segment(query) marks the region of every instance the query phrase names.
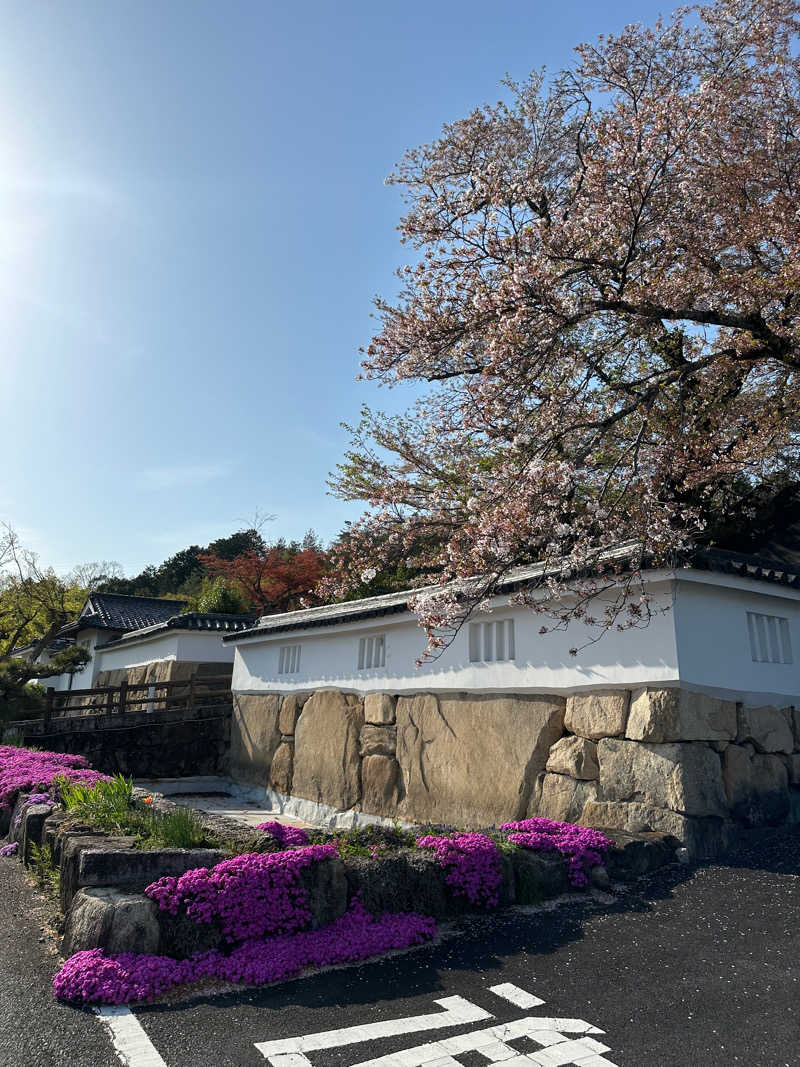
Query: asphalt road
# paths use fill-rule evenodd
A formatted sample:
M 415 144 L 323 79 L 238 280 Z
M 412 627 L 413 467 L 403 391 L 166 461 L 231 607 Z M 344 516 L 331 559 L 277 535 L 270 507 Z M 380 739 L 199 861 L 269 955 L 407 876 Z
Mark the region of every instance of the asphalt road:
M 351 1067 L 377 1057 L 526 1017 L 581 1019 L 605 1033 L 592 1037 L 609 1048 L 600 1061 L 624 1067 L 728 1067 L 799 1067 L 800 1054 L 800 829 L 763 834 L 721 865 L 697 870 L 669 869 L 611 903 L 580 901 L 554 910 L 514 912 L 462 922 L 455 935 L 437 944 L 372 964 L 320 974 L 270 990 L 255 990 L 136 1009 L 136 1016 L 168 1067 L 262 1067 L 269 1062 L 255 1044 L 445 1011 L 434 1001 L 457 996 L 492 1016 L 489 1020 L 399 1036 L 371 1038 L 343 1047 L 303 1052 L 313 1067 Z M 56 1006 L 50 998 L 49 979 L 55 964 L 40 942 L 37 921 L 19 892 L 20 873 L 16 863 L 0 867 L 0 901 L 11 900 L 11 912 L 3 911 L 0 951 L 0 1064 L 19 1067 L 89 1066 L 115 1063 L 99 1024 L 90 1014 Z M 515 1006 L 489 990 L 509 982 L 545 1001 L 528 1011 Z M 467 1050 L 452 1061 L 464 1067 L 486 1067 L 487 1055 Z M 524 1038 L 508 1043 L 517 1054 L 541 1049 Z M 409 1052 L 395 1067 L 415 1061 Z M 277 1061 L 290 1067 L 304 1060 Z

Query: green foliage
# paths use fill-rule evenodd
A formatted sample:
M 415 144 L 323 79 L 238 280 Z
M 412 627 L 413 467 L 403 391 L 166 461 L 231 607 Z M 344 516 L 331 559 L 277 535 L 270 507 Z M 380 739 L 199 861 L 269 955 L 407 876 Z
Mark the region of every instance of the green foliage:
M 178 848 L 192 848 L 215 844 L 214 840 L 204 828 L 196 812 L 188 808 L 178 807 L 167 812 L 153 811 L 146 807 L 134 807 L 132 780 L 117 774 L 113 779 L 90 786 L 59 779 L 55 783 L 67 812 L 80 820 L 112 834 L 121 834 L 139 837 L 142 847 L 149 849 L 169 847 Z
M 150 836 L 144 842 L 146 848 L 183 848 L 188 849 L 206 846 L 214 842 L 204 828 L 200 819 L 196 812 L 187 807 L 177 807 L 165 813 L 149 812 L 144 813 Z
M 101 829 L 114 833 L 137 833 L 142 824 L 141 813 L 133 810 L 133 782 L 120 774 L 108 781 L 102 781 L 93 786 L 78 782 L 70 782 L 63 778 L 56 779 L 55 785 L 67 812 L 82 821 L 89 822 Z
M 708 546 L 752 554 L 765 554 L 770 558 L 796 562 L 800 556 L 800 480 L 784 471 L 757 483 L 741 476 L 719 486 L 706 505 L 704 517 L 707 524 L 702 539 Z
M 335 843 L 341 856 L 354 856 L 371 857 L 378 853 L 404 847 L 411 848 L 415 847 L 417 834 L 413 831 L 402 829 L 396 820 L 391 828 L 382 825 L 357 827 L 337 831 L 333 836 L 330 831 L 309 834 L 309 844 Z
M 24 742 L 24 733 L 18 728 L 4 730 L 0 736 L 0 744 L 12 747 L 25 747 Z
M 60 890 L 60 871 L 54 862 L 51 850 L 48 845 L 39 846 L 31 842 L 30 851 L 30 863 L 29 868 L 38 886 L 53 896 L 58 897 Z
M 226 581 L 224 577 L 220 576 L 214 579 L 205 578 L 198 600 L 196 610 L 208 613 L 219 613 L 242 614 L 247 612 L 249 605 L 239 590 L 232 584 Z
M 23 721 L 41 716 L 44 705 L 44 698 L 41 686 L 28 684 L 35 673 L 35 666 L 26 660 L 16 658 L 0 659 L 0 724 L 11 721 Z

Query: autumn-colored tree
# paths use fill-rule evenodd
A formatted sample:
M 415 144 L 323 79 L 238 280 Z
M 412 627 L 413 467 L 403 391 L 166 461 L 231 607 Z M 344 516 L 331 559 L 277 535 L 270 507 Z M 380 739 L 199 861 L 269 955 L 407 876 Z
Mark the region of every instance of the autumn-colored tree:
M 220 577 L 240 591 L 253 608 L 266 614 L 286 611 L 301 606 L 301 602 L 314 598 L 314 591 L 322 576 L 325 566 L 325 555 L 317 546 L 305 547 L 301 544 L 287 544 L 279 542 L 244 552 L 232 559 L 226 559 L 214 554 L 204 554 L 199 558 L 209 574 Z
M 695 536 L 715 494 L 737 477 L 756 482 L 797 462 L 800 354 L 800 73 L 797 0 L 720 0 L 708 6 L 681 9 L 671 20 L 636 26 L 578 47 L 575 64 L 548 83 L 537 73 L 522 85 L 508 83 L 510 98 L 445 127 L 437 142 L 409 152 L 391 180 L 404 186 L 409 207 L 400 229 L 418 256 L 399 272 L 404 286 L 396 303 L 377 302 L 383 326 L 364 354 L 364 375 L 385 384 L 414 379 L 434 386 L 404 418 L 366 412 L 333 484 L 339 496 L 367 501 L 370 510 L 349 534 L 350 556 L 326 586 L 339 595 L 391 561 L 415 560 L 440 588 L 413 601 L 435 652 L 514 565 L 539 559 L 549 570 L 541 588 L 517 595 L 564 626 L 577 615 L 602 629 L 644 623 L 649 597 L 639 569 L 650 559 L 668 561 Z M 625 542 L 631 547 L 625 576 L 597 573 L 602 553 Z

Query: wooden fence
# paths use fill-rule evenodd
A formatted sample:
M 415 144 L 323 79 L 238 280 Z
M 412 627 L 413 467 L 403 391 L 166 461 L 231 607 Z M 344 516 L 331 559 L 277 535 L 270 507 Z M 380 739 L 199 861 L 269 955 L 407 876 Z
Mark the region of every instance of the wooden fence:
M 124 681 L 118 686 L 105 686 L 88 689 L 57 690 L 53 687 L 47 687 L 43 723 L 45 731 L 53 719 L 61 719 L 101 713 L 109 717 L 119 716 L 129 712 L 151 712 L 168 710 L 200 712 L 210 710 L 219 711 L 232 705 L 231 675 L 193 676 L 187 680 L 129 684 Z

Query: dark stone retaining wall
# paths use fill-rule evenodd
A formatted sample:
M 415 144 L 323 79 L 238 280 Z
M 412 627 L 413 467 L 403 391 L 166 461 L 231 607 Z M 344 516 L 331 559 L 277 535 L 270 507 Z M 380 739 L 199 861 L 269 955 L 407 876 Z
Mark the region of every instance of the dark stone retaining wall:
M 115 952 L 129 951 L 159 953 L 181 958 L 222 945 L 219 927 L 168 915 L 144 895 L 143 888 L 165 874 L 178 875 L 194 868 L 212 866 L 226 857 L 224 849 L 136 849 L 134 839 L 104 835 L 85 825 L 78 825 L 61 811 L 51 812 L 39 805 L 25 806 L 25 794 L 20 795 L 11 818 L 11 839 L 20 842 L 19 857 L 30 863 L 32 844 L 47 845 L 60 872 L 60 902 L 64 918 L 62 950 L 65 955 L 96 947 Z M 377 857 L 346 856 L 324 860 L 302 870 L 314 927 L 327 925 L 343 914 L 357 893 L 371 912 L 420 912 L 441 919 L 474 911 L 463 898 L 455 897 L 445 882 L 445 873 L 432 853 L 404 847 Z M 566 863 L 560 856 L 519 850 L 502 855 L 503 879 L 500 889 L 500 907 L 534 903 L 569 892 Z M 606 866 L 592 871 L 592 882 L 607 889 L 610 880 L 629 881 L 676 860 L 677 841 L 667 835 L 614 832 Z M 251 851 L 269 851 L 276 847 L 271 837 L 225 817 L 203 812 L 203 823 L 227 843 Z M 392 829 L 375 826 L 368 833 L 377 841 L 392 834 Z M 162 811 L 176 805 L 155 794 L 153 805 Z
M 25 743 L 49 750 L 85 756 L 94 768 L 108 774 L 120 773 L 139 778 L 180 777 L 190 775 L 224 775 L 228 774 L 231 721 L 230 708 L 222 708 L 219 712 L 179 710 L 127 712 L 123 715 L 90 714 L 75 718 L 53 719 L 45 734 L 41 720 L 14 724 L 24 733 Z

